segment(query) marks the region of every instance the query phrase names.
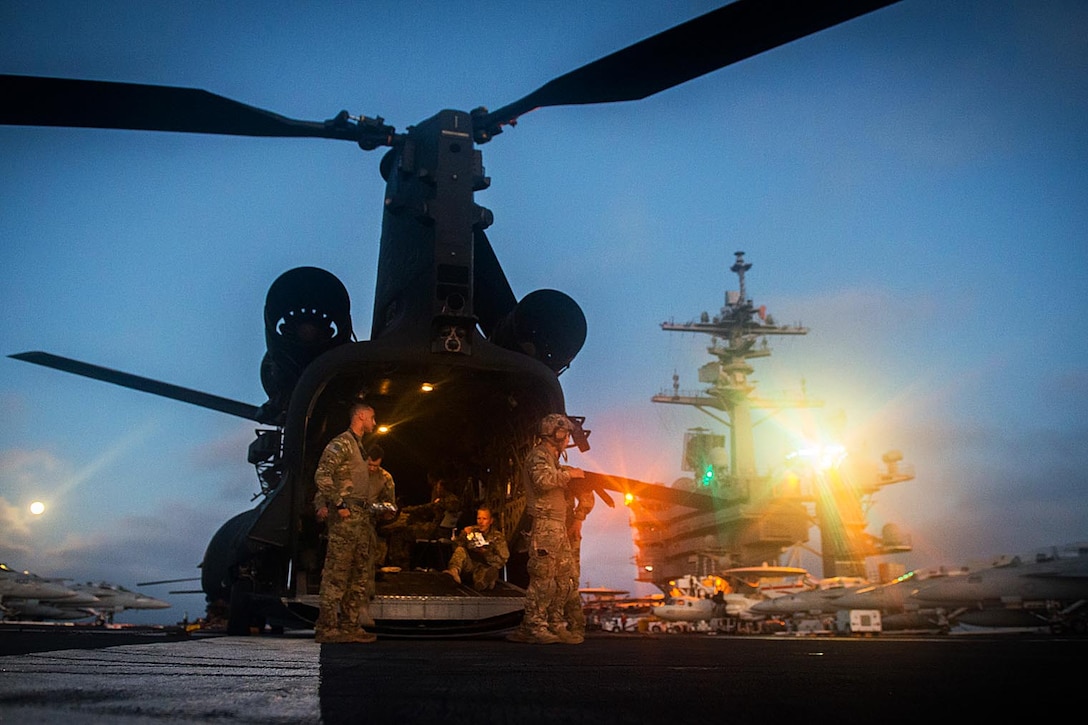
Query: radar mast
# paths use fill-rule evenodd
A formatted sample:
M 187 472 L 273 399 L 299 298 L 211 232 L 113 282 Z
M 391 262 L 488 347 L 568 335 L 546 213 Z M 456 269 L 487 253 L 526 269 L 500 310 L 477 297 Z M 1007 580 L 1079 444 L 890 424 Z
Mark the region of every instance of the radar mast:
M 733 566 L 753 566 L 778 561 L 785 550 L 806 547 L 813 523 L 820 529 L 823 576 L 865 576 L 866 557 L 911 550 L 909 544 L 893 525 L 886 526 L 882 539 L 864 532 L 871 494 L 883 486 L 914 478 L 911 468 L 899 464 L 902 455 L 893 451 L 883 457 L 888 470 L 858 481 L 837 470 L 828 474 L 811 466 L 777 467 L 772 475 L 758 472 L 754 428 L 772 415 L 787 409 L 823 407 L 823 401 L 809 397 L 803 380 L 799 393 L 772 398 L 757 396 L 751 359 L 771 356 L 768 338 L 773 335 L 806 335 L 809 329 L 798 325 L 779 325 L 763 305 L 758 306 L 747 296 L 746 273 L 753 267 L 739 250 L 730 269 L 739 278 L 739 291 L 727 291 L 719 314 L 701 313 L 698 321 L 661 323 L 662 330 L 710 335 L 711 341 L 705 350 L 716 359 L 698 368 L 698 382 L 705 387 L 690 392 L 680 389 L 680 376 L 674 372 L 672 388 L 652 397 L 654 403 L 693 406 L 722 426 L 725 435 L 700 427 L 686 431 L 681 468 L 693 474 L 691 479 L 681 478 L 672 485 L 712 496 L 719 504 L 714 511 L 695 511 L 679 506 L 637 500 L 631 507 L 637 549 L 638 579 L 660 585 L 689 574 L 708 575 Z M 767 415 L 756 422 L 753 418 L 753 410 L 767 410 Z

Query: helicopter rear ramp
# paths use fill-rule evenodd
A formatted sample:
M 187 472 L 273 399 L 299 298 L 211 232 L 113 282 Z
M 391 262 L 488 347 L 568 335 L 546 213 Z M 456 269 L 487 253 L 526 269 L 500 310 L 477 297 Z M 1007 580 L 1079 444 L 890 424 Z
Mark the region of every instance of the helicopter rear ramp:
M 520 623 L 525 605 L 525 589 L 500 579 L 492 590 L 480 592 L 465 584 L 459 584 L 443 572 L 429 571 L 381 572 L 376 584 L 376 595 L 369 606 L 376 625 L 366 629 L 388 636 L 418 636 L 422 637 L 469 636 L 513 628 Z M 319 597 L 314 594 L 292 599 L 284 599 L 283 604 L 294 614 L 305 621 L 314 622 L 319 608 Z

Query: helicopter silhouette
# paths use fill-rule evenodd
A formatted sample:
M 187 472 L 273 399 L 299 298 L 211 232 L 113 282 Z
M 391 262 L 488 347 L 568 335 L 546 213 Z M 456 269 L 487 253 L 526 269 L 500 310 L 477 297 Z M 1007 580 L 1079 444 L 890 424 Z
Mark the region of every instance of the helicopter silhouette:
M 577 302 L 559 290 L 541 289 L 517 299 L 486 233 L 494 218 L 473 196 L 489 186 L 480 149 L 529 112 L 544 107 L 638 100 L 725 66 L 885 6 L 893 2 L 763 2 L 740 0 L 560 76 L 520 99 L 499 109 L 444 110 L 400 132 L 380 117 L 351 116 L 346 110 L 323 122 L 291 119 L 198 89 L 41 77 L 0 75 L 0 88 L 8 102 L 0 113 L 3 124 L 146 130 L 251 136 L 322 138 L 355 142 L 364 151 L 387 149 L 378 165 L 386 186 L 369 340 L 356 340 L 348 290 L 331 272 L 314 267 L 298 267 L 278 276 L 267 292 L 264 311 L 266 351 L 259 374 L 268 401 L 253 405 L 43 352 L 18 353 L 10 357 L 232 414 L 263 426 L 248 449 L 248 461 L 257 468 L 262 498 L 254 508 L 234 516 L 212 537 L 202 562 L 201 587 L 210 603 L 227 603 L 229 632 L 242 633 L 261 619 L 313 621 L 321 564 L 320 532 L 312 518 L 313 471 L 325 443 L 346 426 L 350 402 L 361 399 L 373 405 L 389 429 L 381 438 L 386 467 L 395 473 L 399 492 L 417 500 L 426 494 L 427 473 L 447 466 L 474 503 L 493 505 L 510 534 L 519 530 L 524 504 L 517 486 L 517 463 L 532 445 L 536 422 L 546 413 L 567 410 L 559 379 L 584 345 L 589 325 Z M 517 592 L 504 591 L 499 603 L 471 614 L 387 612 L 386 627 L 479 631 L 505 626 L 520 612 Z M 588 480 L 604 498 L 608 489 L 710 507 L 709 498 L 591 472 Z M 448 596 L 405 577 L 396 593 L 434 599 Z M 527 582 L 523 556 L 513 557 L 506 580 L 516 586 Z M 589 432 L 576 416 L 575 445 L 587 451 Z

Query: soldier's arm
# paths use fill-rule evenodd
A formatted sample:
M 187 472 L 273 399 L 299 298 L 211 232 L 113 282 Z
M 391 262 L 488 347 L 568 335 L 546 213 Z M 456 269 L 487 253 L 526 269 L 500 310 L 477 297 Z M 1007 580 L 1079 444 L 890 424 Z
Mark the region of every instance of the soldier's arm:
M 395 486 L 393 478 L 388 472 L 384 472 L 383 483 L 381 490 L 376 499 L 381 502 L 395 503 L 396 499 L 395 492 Z
M 339 502 L 340 493 L 334 481 L 333 475 L 342 459 L 343 454 L 335 438 L 326 447 L 323 451 L 316 470 L 314 478 L 317 490 L 314 501 L 315 511 L 325 508 L 335 508 Z
M 566 488 L 570 478 L 567 472 L 553 465 L 542 455 L 534 455 L 529 462 L 529 478 L 537 492 L 542 494 L 557 488 Z
M 328 515 L 328 505 L 323 494 L 319 491 L 316 491 L 313 502 L 313 506 L 316 519 L 320 522 L 324 522 Z

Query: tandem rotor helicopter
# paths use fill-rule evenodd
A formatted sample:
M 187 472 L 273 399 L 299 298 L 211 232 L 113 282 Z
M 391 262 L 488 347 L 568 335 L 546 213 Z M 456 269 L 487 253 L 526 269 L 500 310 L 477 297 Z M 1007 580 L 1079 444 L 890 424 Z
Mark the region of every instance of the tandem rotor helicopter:
M 333 273 L 310 265 L 287 270 L 269 288 L 264 305 L 265 349 L 259 376 L 268 401 L 254 405 L 43 352 L 21 352 L 10 357 L 238 416 L 260 425 L 247 453 L 261 486 L 258 505 L 229 519 L 210 540 L 201 565 L 201 587 L 210 605 L 225 607 L 230 633 L 244 633 L 263 623 L 306 623 L 315 620 L 322 560 L 320 531 L 312 517 L 313 471 L 326 442 L 346 427 L 350 403 L 365 399 L 390 428 L 381 436 L 385 467 L 394 473 L 398 492 L 427 497 L 427 473 L 455 460 L 457 478 L 474 503 L 492 505 L 509 536 L 520 530 L 524 501 L 517 484 L 517 463 L 532 445 L 536 423 L 545 413 L 567 410 L 559 378 L 579 352 L 589 329 L 580 305 L 563 292 L 544 288 L 517 299 L 486 233 L 494 217 L 473 195 L 489 187 L 480 149 L 535 108 L 639 100 L 715 70 L 892 4 L 898 0 L 739 0 L 583 66 L 498 109 L 444 110 L 401 131 L 378 117 L 352 116 L 346 110 L 323 122 L 292 119 L 198 89 L 90 80 L 0 75 L 0 122 L 6 125 L 99 128 L 249 136 L 318 138 L 350 141 L 365 151 L 385 149 L 378 167 L 386 185 L 369 340 L 357 339 L 347 289 Z M 394 572 L 380 582 L 373 612 L 380 632 L 473 633 L 511 626 L 520 616 L 526 575 L 523 554 L 512 557 L 504 586 L 486 595 L 465 591 L 433 572 Z M 712 507 L 712 498 L 590 472 L 586 478 L 607 501 L 607 489 Z M 580 428 L 573 437 L 580 450 L 588 450 L 589 429 Z M 466 501 L 466 522 L 475 514 Z

